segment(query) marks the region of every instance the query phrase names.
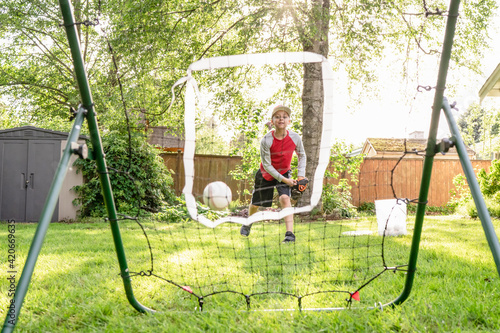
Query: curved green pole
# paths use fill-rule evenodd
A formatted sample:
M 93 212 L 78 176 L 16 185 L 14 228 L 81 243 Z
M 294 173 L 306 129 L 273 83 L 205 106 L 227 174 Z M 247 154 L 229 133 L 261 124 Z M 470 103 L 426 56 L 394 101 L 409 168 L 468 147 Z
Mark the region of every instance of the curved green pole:
M 114 199 L 103 150 L 93 103 L 86 72 L 80 48 L 80 44 L 71 5 L 68 0 L 60 0 L 59 2 L 69 43 L 74 64 L 75 73 L 83 105 L 89 111 L 86 116 L 90 134 L 93 151 L 99 173 L 102 190 L 111 228 L 119 263 L 121 273 L 127 297 L 131 305 L 137 310 L 141 312 L 154 312 L 154 311 L 140 304 L 134 296 L 123 244 L 117 219 L 117 214 Z
M 415 220 L 414 232 L 412 241 L 407 274 L 404 287 L 402 293 L 393 301 L 383 306 L 402 304 L 409 296 L 412 288 L 416 271 L 419 248 L 429 189 L 435 152 L 437 134 L 440 114 L 443 104 L 443 97 L 446 84 L 446 80 L 453 42 L 460 0 L 451 0 L 449 8 L 447 21 L 439 68 L 435 94 L 433 104 L 431 121 L 426 151 L 423 168 L 422 177 Z

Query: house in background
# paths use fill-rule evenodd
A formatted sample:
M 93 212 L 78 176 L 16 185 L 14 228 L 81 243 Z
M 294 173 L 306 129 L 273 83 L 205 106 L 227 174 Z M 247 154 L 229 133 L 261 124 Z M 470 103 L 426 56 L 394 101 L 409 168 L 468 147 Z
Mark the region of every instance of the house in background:
M 184 133 L 174 133 L 173 129 L 167 126 L 158 126 L 156 127 L 150 127 L 148 135 L 148 143 L 161 149 L 165 152 L 184 152 L 184 145 L 185 141 L 184 137 Z
M 500 62 L 491 74 L 487 79 L 479 91 L 480 102 L 481 104 L 486 97 L 500 97 Z M 488 158 L 495 159 L 500 159 L 500 140 L 499 136 L 494 138 L 490 138 L 490 140 L 481 142 L 479 146 L 482 151 L 487 151 Z
M 481 88 L 479 92 L 480 101 L 482 102 L 484 98 L 488 96 L 491 97 L 500 97 L 500 62 L 492 73 L 487 79 Z
M 424 131 L 417 131 L 410 134 L 410 137 L 406 139 L 400 138 L 368 138 L 363 145 L 361 152 L 366 158 L 399 158 L 406 152 L 410 152 L 406 154 L 405 158 L 422 158 L 427 147 L 427 140 L 424 136 Z M 455 148 L 451 148 L 446 154 L 439 153 L 435 155 L 434 159 L 460 159 Z M 470 159 L 475 159 L 476 153 L 468 147 L 466 147 Z

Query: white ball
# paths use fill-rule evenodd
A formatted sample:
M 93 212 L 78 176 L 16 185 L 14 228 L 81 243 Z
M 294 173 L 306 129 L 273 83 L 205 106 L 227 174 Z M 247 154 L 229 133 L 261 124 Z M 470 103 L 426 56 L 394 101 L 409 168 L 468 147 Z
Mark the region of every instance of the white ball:
M 208 184 L 205 188 L 203 194 L 203 200 L 205 204 L 214 210 L 220 210 L 224 209 L 228 206 L 232 199 L 232 194 L 231 190 L 225 183 L 220 181 L 216 181 Z

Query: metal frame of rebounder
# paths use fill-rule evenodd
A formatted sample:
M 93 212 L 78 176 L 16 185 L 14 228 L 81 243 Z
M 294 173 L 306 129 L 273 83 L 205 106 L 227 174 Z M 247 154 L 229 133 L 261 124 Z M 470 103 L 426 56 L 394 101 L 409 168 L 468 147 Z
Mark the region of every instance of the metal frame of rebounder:
M 83 121 L 86 117 L 89 130 L 93 153 L 95 158 L 113 238 L 123 281 L 127 297 L 131 305 L 140 312 L 155 312 L 138 302 L 134 296 L 126 258 L 117 218 L 117 213 L 110 181 L 105 160 L 92 98 L 82 56 L 71 4 L 68 0 L 60 0 L 59 2 L 75 68 L 75 73 L 80 93 L 82 104 L 79 108 L 62 157 L 57 169 L 32 242 L 24 268 L 17 285 L 14 298 L 10 302 L 2 332 L 12 332 L 17 322 L 24 299 L 28 289 L 32 274 L 54 211 L 65 175 L 69 166 L 69 162 L 72 152 L 71 144 L 77 141 Z
M 68 142 L 56 172 L 30 248 L 24 268 L 16 288 L 15 295 L 9 305 L 2 332 L 12 332 L 18 320 L 21 308 L 28 289 L 32 274 L 54 211 L 62 184 L 68 168 L 70 157 L 73 152 L 71 145 L 77 141 L 84 118 L 88 124 L 94 157 L 96 162 L 118 260 L 127 298 L 131 305 L 140 312 L 149 313 L 155 312 L 140 304 L 134 296 L 126 257 L 117 218 L 117 213 L 99 132 L 91 94 L 82 56 L 72 9 L 69 0 L 59 0 L 61 10 L 74 64 L 75 72 L 80 92 L 82 103 L 77 112 L 73 127 L 68 137 Z M 488 212 L 482 196 L 464 145 L 452 116 L 449 104 L 443 96 L 455 29 L 456 21 L 458 16 L 459 0 L 451 0 L 450 5 L 433 107 L 432 117 L 425 158 L 413 236 L 405 285 L 401 294 L 393 301 L 382 306 L 394 306 L 402 303 L 409 297 L 415 276 L 418 253 L 430 182 L 433 162 L 437 149 L 436 140 L 440 111 L 443 109 L 453 135 L 451 141 L 456 145 L 464 171 L 477 207 L 480 218 L 500 276 L 500 246 Z
M 443 150 L 436 140 L 440 115 L 443 110 L 452 134 L 451 142 L 455 145 L 465 174 L 481 220 L 482 225 L 496 264 L 497 270 L 500 276 L 500 245 L 483 198 L 464 144 L 452 114 L 447 100 L 444 96 L 447 75 L 459 9 L 460 0 L 451 0 L 448 12 L 446 27 L 433 103 L 431 121 L 423 167 L 421 184 L 419 193 L 415 223 L 406 279 L 402 293 L 393 301 L 384 306 L 392 306 L 401 304 L 409 297 L 415 276 L 419 247 L 430 183 L 435 153 Z

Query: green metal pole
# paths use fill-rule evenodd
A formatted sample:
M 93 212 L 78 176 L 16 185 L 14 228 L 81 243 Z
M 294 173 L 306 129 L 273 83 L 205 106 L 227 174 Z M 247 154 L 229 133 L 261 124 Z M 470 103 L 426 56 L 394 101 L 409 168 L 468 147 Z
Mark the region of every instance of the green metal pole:
M 9 305 L 7 314 L 2 331 L 6 333 L 13 331 L 17 322 L 25 297 L 27 293 L 32 275 L 48 229 L 56 206 L 58 201 L 60 191 L 66 174 L 68 169 L 70 158 L 72 154 L 71 145 L 72 142 L 77 142 L 84 119 L 84 114 L 86 110 L 80 108 L 76 116 L 74 124 L 68 136 L 67 143 L 57 169 L 41 214 L 35 234 L 22 272 L 16 288 L 14 297 L 11 301 Z
M 423 168 L 421 184 L 415 220 L 414 232 L 412 241 L 407 274 L 403 290 L 399 297 L 387 305 L 397 305 L 402 303 L 409 297 L 412 287 L 416 271 L 419 248 L 429 189 L 435 152 L 436 140 L 439 122 L 440 113 L 443 103 L 443 97 L 445 88 L 448 69 L 458 15 L 460 0 L 451 0 L 449 8 L 447 21 L 439 68 L 435 94 L 433 104 L 430 128 Z
M 72 56 L 77 80 L 83 105 L 88 109 L 87 119 L 94 156 L 96 161 L 97 169 L 99 173 L 102 190 L 117 254 L 121 273 L 127 298 L 130 304 L 137 310 L 141 312 L 155 312 L 144 306 L 138 302 L 134 295 L 126 257 L 117 218 L 117 213 L 110 181 L 103 150 L 89 84 L 80 47 L 80 42 L 78 36 L 72 9 L 69 0 L 60 0 L 59 2 Z
M 460 158 L 461 164 L 474 200 L 482 226 L 484 231 L 496 265 L 497 271 L 500 276 L 500 244 L 494 228 L 492 224 L 490 215 L 487 208 L 478 183 L 464 143 L 463 141 L 458 127 L 451 112 L 451 108 L 446 98 L 443 99 L 443 109 L 451 131 L 456 148 Z

